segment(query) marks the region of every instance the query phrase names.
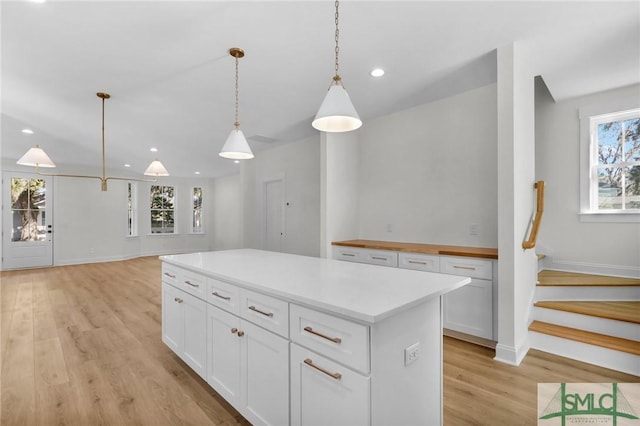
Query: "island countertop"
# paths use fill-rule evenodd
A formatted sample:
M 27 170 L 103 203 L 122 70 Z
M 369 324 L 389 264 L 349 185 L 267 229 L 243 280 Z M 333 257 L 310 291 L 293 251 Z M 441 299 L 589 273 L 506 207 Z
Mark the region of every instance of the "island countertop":
M 161 261 L 216 279 L 228 282 L 239 286 L 363 322 L 373 324 L 432 298 L 437 297 L 470 283 L 470 278 L 443 274 L 384 267 L 251 249 L 231 250 L 160 256 Z

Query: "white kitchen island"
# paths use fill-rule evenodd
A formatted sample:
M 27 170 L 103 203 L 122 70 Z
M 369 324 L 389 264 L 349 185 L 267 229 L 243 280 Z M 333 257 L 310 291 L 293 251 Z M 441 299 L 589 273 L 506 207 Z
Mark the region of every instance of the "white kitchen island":
M 248 249 L 162 256 L 162 340 L 180 357 L 253 424 L 298 425 L 440 425 L 442 421 L 442 323 L 441 296 L 470 282 L 469 278 Z

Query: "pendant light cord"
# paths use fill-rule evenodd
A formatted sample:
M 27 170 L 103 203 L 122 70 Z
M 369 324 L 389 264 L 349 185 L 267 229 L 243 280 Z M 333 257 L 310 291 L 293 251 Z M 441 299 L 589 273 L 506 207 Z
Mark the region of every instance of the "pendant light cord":
M 335 34 L 335 75 L 334 79 L 336 83 L 341 79 L 339 75 L 339 1 L 337 0 L 335 2 L 335 27 L 336 25 Z
M 102 134 L 102 179 L 104 182 L 105 178 L 106 172 L 106 167 L 105 162 L 106 164 L 105 155 L 105 129 L 104 125 L 105 119 L 105 97 L 101 97 L 102 99 L 102 126 L 101 130 Z
M 239 88 L 238 90 L 239 85 L 238 80 L 239 82 L 238 73 L 238 58 L 236 55 L 235 60 L 235 121 L 234 125 L 236 129 L 238 129 L 240 125 L 238 120 L 239 114 Z

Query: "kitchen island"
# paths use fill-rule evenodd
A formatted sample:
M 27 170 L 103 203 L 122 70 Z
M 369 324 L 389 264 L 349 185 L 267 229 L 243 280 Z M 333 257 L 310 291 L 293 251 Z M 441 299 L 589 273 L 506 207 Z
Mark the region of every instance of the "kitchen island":
M 248 249 L 163 256 L 162 339 L 168 346 L 253 424 L 394 425 L 440 425 L 442 420 L 442 321 L 441 296 L 470 282 L 466 277 L 391 268 Z

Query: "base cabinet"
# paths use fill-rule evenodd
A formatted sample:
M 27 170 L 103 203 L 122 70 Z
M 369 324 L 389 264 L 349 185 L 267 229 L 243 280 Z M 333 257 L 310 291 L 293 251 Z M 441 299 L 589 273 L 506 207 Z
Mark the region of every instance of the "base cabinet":
M 252 423 L 258 425 L 289 425 L 289 344 L 287 340 L 236 316 L 208 304 L 207 308 L 208 348 L 208 363 L 207 382 Z
M 302 425 L 330 426 L 335 425 L 371 425 L 370 386 L 370 378 L 355 372 L 329 359 L 296 344 L 292 342 L 291 347 L 291 425 L 297 426 Z
M 471 283 L 465 286 L 444 295 L 443 300 L 443 327 L 449 329 L 488 339 L 493 339 L 493 308 L 492 310 L 493 301 L 492 282 L 490 281 L 472 278 Z
M 195 297 L 170 285 L 163 283 L 162 287 L 163 291 L 162 296 L 163 307 L 162 314 L 162 340 L 186 363 L 201 377 L 206 378 L 206 303 Z

